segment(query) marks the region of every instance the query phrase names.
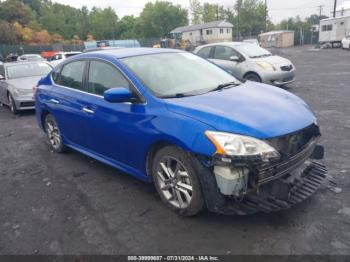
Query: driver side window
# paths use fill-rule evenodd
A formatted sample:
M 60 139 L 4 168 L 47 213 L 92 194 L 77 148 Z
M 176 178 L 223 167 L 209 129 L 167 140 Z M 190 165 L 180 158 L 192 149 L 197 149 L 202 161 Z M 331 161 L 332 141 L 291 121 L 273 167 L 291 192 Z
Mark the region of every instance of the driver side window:
M 214 59 L 225 60 L 230 61 L 230 59 L 233 55 L 234 56 L 240 57 L 238 53 L 230 47 L 224 46 L 216 46 L 215 48 L 214 55 Z
M 88 89 L 90 93 L 102 96 L 105 91 L 111 88 L 118 87 L 122 87 L 126 88 L 130 90 L 130 85 L 127 79 L 112 65 L 108 63 L 94 60 L 90 62 L 88 82 Z

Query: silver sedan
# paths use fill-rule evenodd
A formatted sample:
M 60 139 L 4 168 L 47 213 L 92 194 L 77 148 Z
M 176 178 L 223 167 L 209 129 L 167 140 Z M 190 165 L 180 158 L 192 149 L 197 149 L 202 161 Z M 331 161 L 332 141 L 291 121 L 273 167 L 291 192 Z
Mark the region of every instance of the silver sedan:
M 33 89 L 41 78 L 46 75 L 52 70 L 52 66 L 45 62 L 13 62 L 9 63 L 0 63 L 0 103 L 4 104 L 9 106 L 11 110 L 14 114 L 21 110 L 34 109 L 35 105 L 33 95 Z
M 267 50 L 255 44 L 240 42 L 225 42 L 221 43 L 210 44 L 197 47 L 194 51 L 194 53 L 213 62 L 227 71 L 240 80 L 249 80 L 279 86 L 287 85 L 295 81 L 295 67 L 290 60 L 272 54 Z

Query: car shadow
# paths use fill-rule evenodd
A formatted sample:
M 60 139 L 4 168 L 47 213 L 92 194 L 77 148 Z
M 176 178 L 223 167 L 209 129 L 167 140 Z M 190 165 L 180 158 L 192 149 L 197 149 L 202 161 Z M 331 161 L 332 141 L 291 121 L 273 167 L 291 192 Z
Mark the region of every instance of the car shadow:
M 92 165 L 94 170 L 93 173 L 97 172 L 106 179 L 112 183 L 127 188 L 135 194 L 136 198 L 140 197 L 140 200 L 146 197 L 149 201 L 149 207 L 143 207 L 140 212 L 146 208 L 148 210 L 146 215 L 157 215 L 151 213 L 158 212 L 165 212 L 164 216 L 172 220 L 176 220 L 180 221 L 185 220 L 191 223 L 195 221 L 199 223 L 221 226 L 226 225 L 248 227 L 252 225 L 260 227 L 272 227 L 276 229 L 288 227 L 297 224 L 303 214 L 305 214 L 312 204 L 312 198 L 305 201 L 290 209 L 271 213 L 258 213 L 250 215 L 246 215 L 242 216 L 238 215 L 227 215 L 219 214 L 206 210 L 204 210 L 194 217 L 182 217 L 166 207 L 162 202 L 153 184 L 151 183 L 146 183 L 108 165 L 95 160 L 78 152 L 70 150 L 68 154 L 72 154 L 81 161 L 90 163 L 89 166 Z M 113 198 L 115 196 L 109 196 Z

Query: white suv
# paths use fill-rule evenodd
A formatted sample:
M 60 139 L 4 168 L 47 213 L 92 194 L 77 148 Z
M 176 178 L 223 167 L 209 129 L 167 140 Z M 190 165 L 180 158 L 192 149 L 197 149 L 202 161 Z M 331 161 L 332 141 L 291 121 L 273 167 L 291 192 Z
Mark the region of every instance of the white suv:
M 350 50 L 350 34 L 349 34 L 345 36 L 342 41 L 342 47 L 343 49 L 347 49 Z

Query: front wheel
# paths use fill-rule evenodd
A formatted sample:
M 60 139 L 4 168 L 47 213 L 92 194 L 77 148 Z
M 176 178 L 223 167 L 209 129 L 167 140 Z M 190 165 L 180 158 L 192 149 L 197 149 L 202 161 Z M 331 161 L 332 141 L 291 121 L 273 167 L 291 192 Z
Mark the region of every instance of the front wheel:
M 200 185 L 199 180 L 196 174 L 195 169 L 192 163 L 192 156 L 188 153 L 174 146 L 168 146 L 159 150 L 155 155 L 152 166 L 152 175 L 155 186 L 163 202 L 170 208 L 177 213 L 184 216 L 193 216 L 200 212 L 204 206 L 204 202 Z
M 8 92 L 8 97 L 9 105 L 10 109 L 13 114 L 18 114 L 18 110 L 16 106 L 15 102 L 11 94 L 9 93 Z
M 258 82 L 262 82 L 260 78 L 257 74 L 253 73 L 249 73 L 245 75 L 244 78 L 245 79 L 251 81 Z
M 45 118 L 45 131 L 47 135 L 49 142 L 50 145 L 53 151 L 59 153 L 66 151 L 66 147 L 63 143 L 61 133 L 54 117 L 50 114 L 47 114 Z

